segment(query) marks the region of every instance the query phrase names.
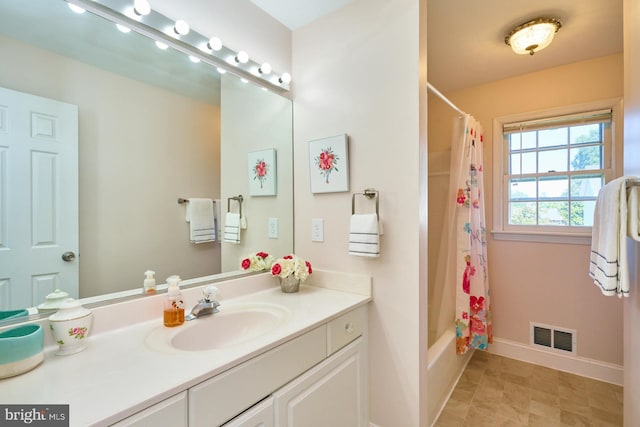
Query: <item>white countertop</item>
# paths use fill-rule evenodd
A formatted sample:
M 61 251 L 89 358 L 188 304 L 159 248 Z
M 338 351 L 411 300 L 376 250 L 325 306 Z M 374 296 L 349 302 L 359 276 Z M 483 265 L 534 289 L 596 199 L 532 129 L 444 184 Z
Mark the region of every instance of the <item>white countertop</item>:
M 267 334 L 255 339 L 219 350 L 195 351 L 161 351 L 150 347 L 144 340 L 154 331 L 162 327 L 162 311 L 158 309 L 155 318 L 112 330 L 102 325 L 93 328 L 97 333 L 89 337 L 89 347 L 76 355 L 56 356 L 57 346 L 52 345 L 45 348 L 45 362 L 32 371 L 0 382 L 0 401 L 4 404 L 70 404 L 70 426 L 108 425 L 143 409 L 281 344 L 370 301 L 370 283 L 354 275 L 326 272 L 314 272 L 314 280 L 309 280 L 316 286 L 302 285 L 298 293 L 284 294 L 279 287 L 269 286 L 265 289 L 221 300 L 221 312 L 228 306 L 255 302 L 280 305 L 289 311 L 288 320 Z M 115 304 L 108 314 L 102 313 L 95 321 L 106 321 L 123 310 Z M 185 293 L 188 309 L 201 290 L 195 289 Z M 233 282 L 246 282 L 251 279 L 229 280 L 229 286 L 235 286 Z M 265 281 L 264 275 L 254 276 L 254 281 Z M 158 306 L 161 294 L 152 307 Z M 205 321 L 203 317 L 192 322 Z M 271 277 L 269 283 L 275 283 Z

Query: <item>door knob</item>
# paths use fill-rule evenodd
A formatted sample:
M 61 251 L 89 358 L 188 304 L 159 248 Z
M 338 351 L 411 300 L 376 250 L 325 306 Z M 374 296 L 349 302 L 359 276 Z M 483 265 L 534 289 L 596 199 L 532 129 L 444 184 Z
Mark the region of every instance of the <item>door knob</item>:
M 66 262 L 71 262 L 75 260 L 75 253 L 71 251 L 69 251 L 62 254 L 62 259 Z

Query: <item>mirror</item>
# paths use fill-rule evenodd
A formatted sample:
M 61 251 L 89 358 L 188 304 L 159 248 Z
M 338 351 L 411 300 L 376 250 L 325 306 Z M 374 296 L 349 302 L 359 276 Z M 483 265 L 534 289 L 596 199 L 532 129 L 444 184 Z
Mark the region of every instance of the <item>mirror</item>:
M 26 8 L 22 0 L 6 0 L 0 3 L 0 49 L 3 59 L 0 87 L 78 106 L 78 247 L 59 247 L 60 254 L 73 250 L 78 273 L 79 290 L 53 272 L 39 270 L 18 278 L 10 278 L 6 251 L 0 251 L 0 310 L 37 305 L 57 287 L 83 299 L 101 300 L 103 295 L 130 290 L 127 294 L 140 294 L 145 270 L 155 270 L 158 284 L 174 273 L 185 279 L 240 272 L 240 258 L 261 250 L 279 256 L 293 251 L 292 130 L 291 101 L 228 73 L 222 76 L 209 64 L 191 62 L 185 53 L 156 47 L 153 41 L 135 32 L 121 33 L 111 22 L 87 12 L 76 15 L 63 0 L 32 0 Z M 204 197 L 220 201 L 216 205 L 218 229 L 222 229 L 228 206 L 227 198 L 243 194 L 243 212 L 248 220 L 240 244 L 221 242 L 194 244 L 189 241 L 189 225 L 185 220 L 185 204 L 178 204 L 178 198 Z M 259 197 L 250 194 L 249 154 L 273 148 L 277 159 L 277 194 Z M 268 238 L 268 219 L 278 219 L 278 238 Z M 10 288 L 20 286 L 28 290 L 22 297 L 13 297 Z M 57 206 L 52 218 L 74 216 Z M 66 186 L 53 186 L 52 198 Z M 14 196 L 10 187 L 7 192 L 10 207 Z M 22 263 L 34 264 L 32 258 Z

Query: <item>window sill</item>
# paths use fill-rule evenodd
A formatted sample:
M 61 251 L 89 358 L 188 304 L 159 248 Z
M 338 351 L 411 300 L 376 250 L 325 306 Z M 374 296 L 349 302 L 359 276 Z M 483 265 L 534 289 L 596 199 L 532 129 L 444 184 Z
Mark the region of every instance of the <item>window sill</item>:
M 591 245 L 591 234 L 563 233 L 553 233 L 526 231 L 511 231 L 493 230 L 491 233 L 495 240 L 512 241 L 519 241 L 545 243 L 575 244 L 582 245 Z

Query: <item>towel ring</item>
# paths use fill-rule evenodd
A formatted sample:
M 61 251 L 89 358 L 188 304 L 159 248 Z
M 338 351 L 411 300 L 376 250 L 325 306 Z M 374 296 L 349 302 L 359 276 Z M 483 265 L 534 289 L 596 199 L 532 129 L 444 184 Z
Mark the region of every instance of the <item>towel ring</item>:
M 236 201 L 238 202 L 239 210 L 239 214 L 241 218 L 242 216 L 242 208 L 243 196 L 241 195 L 237 195 L 239 196 L 230 197 L 227 199 L 228 203 L 227 208 L 227 212 L 230 212 L 230 205 L 232 200 Z
M 369 189 L 365 189 L 363 192 L 357 193 L 353 193 L 352 196 L 352 214 L 355 214 L 355 196 L 357 195 L 361 195 L 369 199 L 375 198 L 376 206 L 376 214 L 379 218 L 379 192 L 376 190 L 371 188 L 367 188 Z

